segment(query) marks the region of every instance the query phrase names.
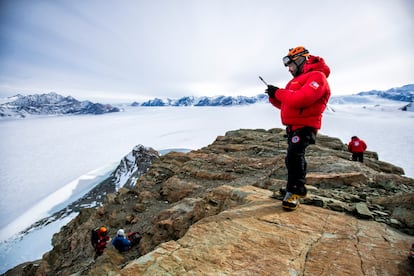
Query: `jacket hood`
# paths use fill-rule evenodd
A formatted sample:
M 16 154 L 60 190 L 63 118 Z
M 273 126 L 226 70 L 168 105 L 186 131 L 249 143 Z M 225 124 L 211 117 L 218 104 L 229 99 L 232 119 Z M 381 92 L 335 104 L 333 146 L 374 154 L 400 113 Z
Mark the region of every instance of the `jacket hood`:
M 303 73 L 306 73 L 312 71 L 319 71 L 325 74 L 325 75 L 327 79 L 330 74 L 330 69 L 327 65 L 322 57 L 309 55 L 307 62 L 304 64 L 303 69 Z

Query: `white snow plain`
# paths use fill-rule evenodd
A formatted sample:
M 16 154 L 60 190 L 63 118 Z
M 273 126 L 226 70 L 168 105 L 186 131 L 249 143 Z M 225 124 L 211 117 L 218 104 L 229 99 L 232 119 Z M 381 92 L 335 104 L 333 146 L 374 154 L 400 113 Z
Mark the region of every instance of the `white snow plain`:
M 160 151 L 173 148 L 186 149 L 198 149 L 212 143 L 218 135 L 223 135 L 228 131 L 242 128 L 255 129 L 283 128 L 278 110 L 266 102 L 252 105 L 228 107 L 126 107 L 125 112 L 95 116 L 91 115 L 80 116 L 34 117 L 25 119 L 0 121 L 0 150 L 2 157 L 0 161 L 0 248 L 0 274 L 20 263 L 41 258 L 42 254 L 52 248 L 50 242 L 52 234 L 59 231 L 60 227 L 67 223 L 71 217 L 55 222 L 16 239 L 16 234 L 25 229 L 38 220 L 48 216 L 80 197 L 109 174 L 125 155 L 129 153 L 135 145 L 140 144 Z M 414 177 L 414 135 L 413 131 L 414 113 L 397 110 L 405 103 L 390 101 L 381 101 L 381 103 L 359 105 L 341 104 L 330 106 L 335 112 L 328 110 L 324 113 L 323 125 L 320 133 L 339 138 L 346 144 L 354 134 L 367 141 L 368 150 L 378 152 L 380 160 L 400 166 L 404 169 L 407 176 Z

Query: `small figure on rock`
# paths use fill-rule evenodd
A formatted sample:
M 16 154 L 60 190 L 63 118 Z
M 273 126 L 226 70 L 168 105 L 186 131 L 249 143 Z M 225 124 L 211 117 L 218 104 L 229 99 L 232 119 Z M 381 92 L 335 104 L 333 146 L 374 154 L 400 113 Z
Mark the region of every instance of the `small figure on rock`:
M 132 246 L 138 245 L 141 239 L 141 235 L 137 232 L 130 232 L 126 235 L 125 236 L 125 232 L 122 228 L 117 231 L 117 236 L 113 239 L 112 243 L 113 245 L 120 253 L 128 251 Z
M 414 264 L 414 243 L 413 243 L 409 251 L 408 255 L 408 259 Z
M 128 251 L 131 247 L 131 243 L 129 239 L 126 238 L 125 233 L 123 229 L 119 229 L 117 232 L 117 236 L 112 240 L 112 244 L 120 253 Z
M 286 127 L 288 143 L 287 155 L 285 161 L 288 173 L 286 190 L 280 192 L 285 195 L 282 204 L 284 209 L 295 210 L 300 202 L 300 198 L 307 196 L 307 190 L 305 186 L 307 164 L 305 158 L 305 150 L 311 144 L 315 144 L 317 131 L 321 128 L 322 118 L 322 114 L 325 109 L 330 96 L 330 89 L 327 79 L 330 73 L 330 69 L 321 57 L 310 55 L 308 50 L 302 46 L 298 46 L 289 50 L 288 55 L 282 59 L 284 64 L 292 75 L 293 79 L 289 81 L 285 88 L 279 88 L 272 85 L 267 85 L 266 93 L 268 94 L 270 103 L 280 110 L 281 120 Z
M 127 235 L 128 240 L 131 242 L 131 247 L 138 245 L 142 237 L 138 232 L 132 231 L 133 232 L 129 232 Z
M 96 257 L 102 255 L 107 243 L 109 240 L 108 231 L 106 227 L 101 227 L 98 229 L 93 229 L 91 235 L 91 241 L 92 245 L 94 248 L 96 253 Z
M 352 136 L 351 139 L 351 140 L 348 144 L 348 151 L 352 153 L 352 161 L 356 161 L 363 162 L 364 153 L 367 147 L 366 143 L 361 139 L 356 136 Z

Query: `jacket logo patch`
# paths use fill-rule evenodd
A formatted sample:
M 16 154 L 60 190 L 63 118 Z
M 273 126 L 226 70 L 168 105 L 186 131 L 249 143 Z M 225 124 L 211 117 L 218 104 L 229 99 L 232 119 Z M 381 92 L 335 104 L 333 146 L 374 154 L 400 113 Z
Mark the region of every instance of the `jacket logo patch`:
M 312 81 L 310 84 L 311 87 L 315 89 L 318 89 L 319 88 L 319 84 L 315 81 Z
M 300 137 L 296 135 L 297 136 L 293 136 L 291 140 L 293 144 L 294 143 L 295 144 L 299 142 L 300 141 Z

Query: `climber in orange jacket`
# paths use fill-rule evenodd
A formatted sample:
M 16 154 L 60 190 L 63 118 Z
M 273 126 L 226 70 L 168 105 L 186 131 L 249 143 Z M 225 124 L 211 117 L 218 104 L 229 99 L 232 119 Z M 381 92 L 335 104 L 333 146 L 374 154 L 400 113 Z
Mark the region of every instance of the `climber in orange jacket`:
M 316 135 L 317 131 L 321 128 L 322 120 L 322 114 L 325 109 L 330 96 L 330 90 L 327 78 L 330 73 L 330 69 L 326 64 L 323 58 L 316 56 L 309 55 L 309 51 L 302 46 L 299 46 L 289 50 L 288 55 L 283 58 L 283 63 L 289 70 L 293 77 L 288 83 L 284 89 L 269 84 L 265 92 L 269 95 L 269 102 L 276 107 L 280 109 L 281 119 L 282 123 L 286 126 L 288 141 L 287 155 L 285 161 L 288 173 L 288 177 L 286 190 L 281 191 L 284 196 L 282 204 L 283 208 L 292 210 L 296 209 L 300 202 L 300 198 L 306 196 L 307 190 L 305 186 L 306 179 L 306 168 L 305 151 L 308 145 L 315 143 Z
M 351 139 L 351 140 L 348 144 L 348 151 L 352 153 L 352 160 L 355 161 L 363 162 L 363 156 L 367 146 L 364 140 L 361 139 L 356 136 L 352 136 Z

